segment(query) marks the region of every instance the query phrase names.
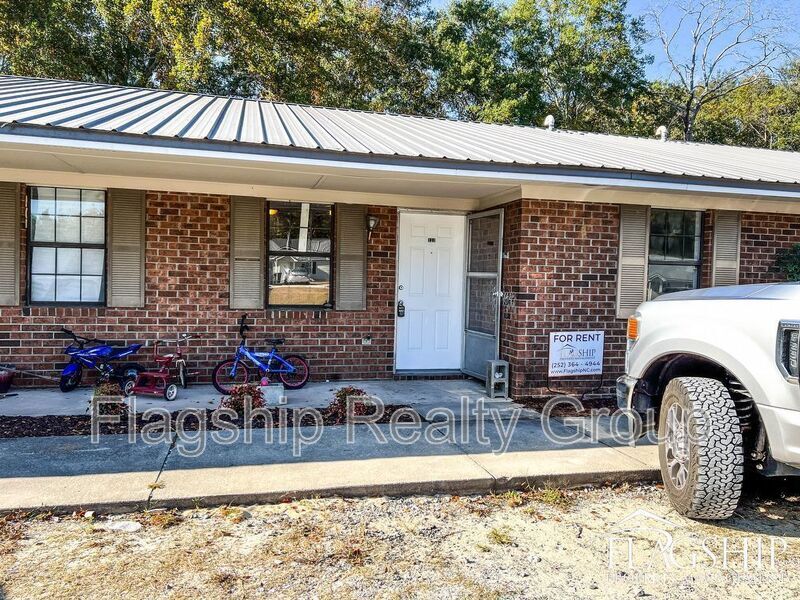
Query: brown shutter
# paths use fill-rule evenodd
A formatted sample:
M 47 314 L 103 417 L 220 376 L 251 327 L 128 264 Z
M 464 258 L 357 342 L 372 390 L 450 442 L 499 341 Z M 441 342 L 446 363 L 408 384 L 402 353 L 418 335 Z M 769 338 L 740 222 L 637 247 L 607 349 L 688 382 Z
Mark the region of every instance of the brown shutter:
M 639 304 L 645 301 L 648 259 L 649 208 L 645 206 L 631 205 L 620 205 L 620 227 L 617 314 L 618 318 L 626 318 L 634 313 Z
M 19 292 L 20 256 L 19 252 L 20 240 L 20 221 L 19 217 L 20 189 L 19 184 L 13 183 L 0 182 L 0 212 L 3 216 L 0 220 L 0 305 L 14 306 L 19 304 Z
M 718 286 L 737 285 L 739 278 L 740 242 L 740 213 L 732 211 L 716 211 L 714 221 L 714 233 L 712 279 L 712 285 Z
M 231 200 L 230 249 L 230 307 L 236 309 L 263 308 L 265 304 L 264 253 L 265 236 L 264 231 L 265 223 L 264 200 L 259 198 L 233 196 Z
M 145 302 L 145 215 L 146 203 L 144 190 L 112 189 L 108 191 L 108 270 L 107 303 L 108 307 L 143 307 Z
M 366 207 L 361 205 L 347 205 L 337 204 L 335 217 L 336 229 L 335 239 L 336 245 L 335 286 L 335 306 L 337 310 L 366 310 L 366 260 L 367 252 Z

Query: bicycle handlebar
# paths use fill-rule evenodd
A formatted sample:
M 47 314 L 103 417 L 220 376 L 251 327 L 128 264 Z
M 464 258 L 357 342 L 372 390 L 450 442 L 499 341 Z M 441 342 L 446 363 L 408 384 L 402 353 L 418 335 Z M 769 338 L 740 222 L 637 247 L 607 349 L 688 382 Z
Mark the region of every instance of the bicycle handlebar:
M 242 338 L 246 332 L 250 330 L 249 326 L 246 324 L 246 320 L 249 314 L 245 313 L 241 315 L 239 322 L 239 333 Z
M 76 335 L 74 332 L 62 326 L 61 331 L 62 333 L 71 338 L 77 343 L 88 343 L 96 341 L 99 341 Z
M 82 346 L 86 344 L 99 344 L 114 345 L 116 342 L 109 342 L 95 338 L 88 338 L 75 334 L 72 330 L 62 327 L 60 330 L 62 333 L 71 338 L 77 343 Z
M 204 336 L 201 334 L 179 334 L 178 338 L 172 339 L 161 339 L 151 340 L 147 342 L 147 345 L 151 344 L 155 346 L 156 345 L 172 343 L 173 344 L 178 344 L 182 342 L 194 339 L 202 338 Z

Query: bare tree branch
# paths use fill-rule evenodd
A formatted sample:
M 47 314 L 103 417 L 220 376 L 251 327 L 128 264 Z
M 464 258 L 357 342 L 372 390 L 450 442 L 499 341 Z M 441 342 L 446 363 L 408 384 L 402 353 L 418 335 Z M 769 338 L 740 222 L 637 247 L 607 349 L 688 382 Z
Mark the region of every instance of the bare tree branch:
M 755 79 L 775 71 L 786 58 L 795 52 L 784 41 L 791 38 L 787 29 L 791 19 L 773 9 L 763 6 L 763 0 L 680 0 L 667 6 L 653 7 L 646 15 L 655 39 L 659 41 L 670 72 L 669 79 L 673 80 L 683 92 L 681 102 L 667 101 L 681 112 L 684 139 L 691 140 L 696 119 L 703 107 L 750 83 Z

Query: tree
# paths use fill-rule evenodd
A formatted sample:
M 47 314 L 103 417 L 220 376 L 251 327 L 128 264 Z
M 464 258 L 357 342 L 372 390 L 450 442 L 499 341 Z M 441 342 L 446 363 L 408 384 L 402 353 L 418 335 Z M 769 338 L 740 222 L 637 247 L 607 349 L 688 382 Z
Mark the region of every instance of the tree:
M 645 36 L 642 21 L 627 17 L 627 0 L 518 0 L 511 10 L 513 23 L 537 22 L 536 29 L 540 37 L 536 42 L 538 52 L 518 53 L 522 72 L 537 72 L 542 91 L 542 99 L 547 111 L 555 115 L 558 127 L 583 130 L 603 130 L 616 129 L 645 83 L 644 68 L 650 59 L 643 51 Z
M 436 72 L 436 94 L 446 114 L 458 118 L 491 121 L 508 122 L 514 119 L 516 100 L 511 89 L 513 82 L 507 33 L 508 24 L 504 12 L 489 0 L 454 0 L 437 18 L 434 35 L 436 50 L 434 65 Z
M 429 21 L 419 0 L 385 0 L 379 3 L 360 0 L 230 0 L 223 3 L 216 0 L 153 0 L 153 12 L 175 59 L 167 80 L 168 87 L 300 103 L 323 104 L 351 108 L 406 111 L 428 113 L 435 110 L 430 99 Z
M 761 6 L 758 0 L 681 0 L 678 4 L 670 4 L 670 15 L 678 11 L 677 22 L 669 24 L 664 8 L 651 10 L 648 17 L 671 72 L 670 81 L 680 86 L 682 93 L 675 107 L 680 113 L 683 139 L 691 141 L 695 135 L 695 126 L 702 110 L 710 104 L 774 72 L 790 51 L 782 41 L 785 20 L 774 10 Z
M 614 132 L 629 135 L 644 137 L 653 137 L 658 127 L 662 125 L 666 126 L 669 132 L 669 137 L 681 136 L 680 117 L 675 107 L 681 96 L 681 89 L 677 86 L 668 82 L 657 80 L 646 84 L 631 103 L 629 110 L 622 113 L 615 127 L 609 129 Z
M 157 83 L 169 57 L 161 49 L 147 3 L 143 0 L 4 0 L 0 5 L 0 62 L 2 72 L 28 76 L 51 77 L 127 85 L 151 86 Z

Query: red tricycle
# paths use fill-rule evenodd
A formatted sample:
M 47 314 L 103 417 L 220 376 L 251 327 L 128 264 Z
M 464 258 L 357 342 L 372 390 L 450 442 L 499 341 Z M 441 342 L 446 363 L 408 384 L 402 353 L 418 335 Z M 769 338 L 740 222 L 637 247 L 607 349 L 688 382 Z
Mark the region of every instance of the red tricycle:
M 181 348 L 182 343 L 186 344 L 191 339 L 201 337 L 195 334 L 181 334 L 174 340 L 157 340 L 153 341 L 154 353 L 154 360 L 159 367 L 157 371 L 148 371 L 140 372 L 135 380 L 129 380 L 125 385 L 123 391 L 128 396 L 140 394 L 163 396 L 166 400 L 171 401 L 177 398 L 179 385 L 185 389 L 188 385 L 189 378 L 198 376 L 198 372 L 189 372 L 186 359 Z M 159 354 L 159 345 L 175 343 L 175 353 Z M 173 367 L 176 372 L 173 377 Z

